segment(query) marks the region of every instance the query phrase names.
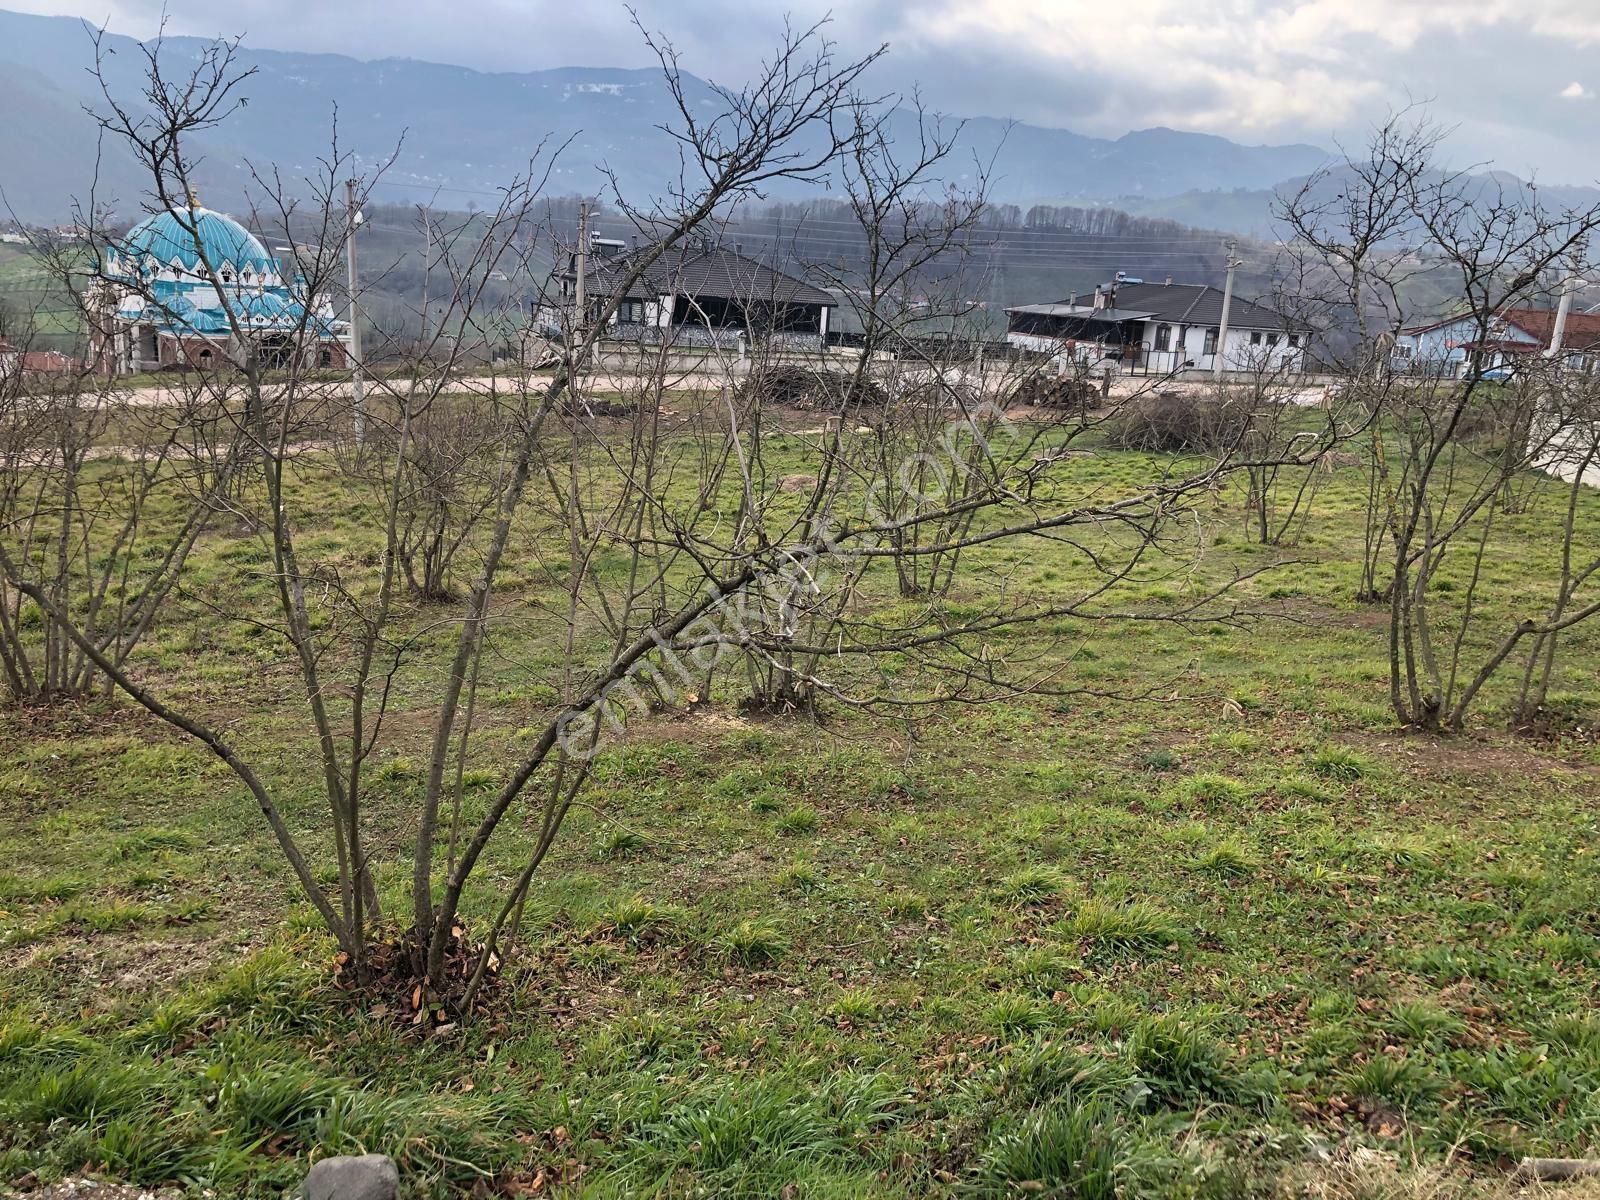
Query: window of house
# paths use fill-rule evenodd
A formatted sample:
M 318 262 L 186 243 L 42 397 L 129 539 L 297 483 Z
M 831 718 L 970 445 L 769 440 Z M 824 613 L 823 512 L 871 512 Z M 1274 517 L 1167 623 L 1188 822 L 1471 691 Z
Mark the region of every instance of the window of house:
M 1162 324 L 1157 326 L 1154 337 L 1154 351 L 1165 352 L 1169 350 L 1170 346 L 1172 330 L 1170 325 Z
M 639 324 L 644 322 L 644 302 L 636 300 L 624 300 L 618 307 L 618 322 L 626 324 Z
M 323 367 L 328 367 L 332 366 L 332 353 L 331 349 L 325 347 L 320 350 L 319 357 L 319 365 Z
M 1277 346 L 1279 339 L 1279 335 L 1276 333 L 1269 333 L 1266 338 L 1266 344 L 1269 348 Z
M 1250 340 L 1252 346 L 1260 346 L 1262 339 L 1262 334 L 1258 331 L 1252 331 Z
M 1218 338 L 1219 330 L 1214 327 L 1206 330 L 1204 336 L 1203 348 L 1202 353 L 1205 355 L 1214 355 L 1217 350 Z
M 1288 337 L 1288 344 L 1289 348 L 1294 349 L 1299 347 L 1299 335 L 1290 334 Z

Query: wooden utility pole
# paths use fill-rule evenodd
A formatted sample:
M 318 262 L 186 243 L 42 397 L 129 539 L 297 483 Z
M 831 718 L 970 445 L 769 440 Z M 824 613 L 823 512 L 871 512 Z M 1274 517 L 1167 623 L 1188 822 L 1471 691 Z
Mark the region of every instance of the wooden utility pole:
M 347 251 L 347 285 L 349 297 L 349 311 L 350 351 L 352 375 L 352 393 L 355 427 L 355 441 L 358 448 L 364 444 L 366 426 L 358 302 L 358 287 L 356 230 L 362 219 L 357 200 L 358 181 L 352 178 L 346 181 L 347 223 L 346 239 Z
M 1235 269 L 1243 263 L 1235 258 L 1236 242 L 1231 240 L 1227 244 L 1227 265 L 1224 291 L 1217 344 L 1213 359 L 1213 375 L 1219 382 L 1223 374 Z

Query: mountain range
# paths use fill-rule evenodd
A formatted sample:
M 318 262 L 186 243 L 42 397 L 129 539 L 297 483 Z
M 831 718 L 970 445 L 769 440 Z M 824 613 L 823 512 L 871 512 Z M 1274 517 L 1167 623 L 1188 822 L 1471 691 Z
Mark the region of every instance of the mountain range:
M 315 171 L 337 119 L 338 142 L 367 170 L 399 151 L 374 196 L 384 201 L 458 209 L 493 205 L 496 189 L 526 169 L 539 147 L 560 147 L 546 190 L 550 195 L 605 194 L 612 179 L 634 205 L 663 192 L 679 175 L 678 143 L 661 129 L 676 113 L 659 71 L 574 66 L 524 73 L 493 73 L 410 59 L 363 60 L 337 55 L 261 50 L 240 46 L 237 66 L 253 71 L 238 93 L 248 101 L 219 126 L 190 140 L 203 156 L 196 173 L 207 204 L 243 212 L 254 192 L 250 169 L 276 169 L 291 183 Z M 1328 151 L 1306 144 L 1244 146 L 1221 137 L 1164 128 L 1141 129 L 1111 140 L 983 116 L 965 119 L 951 166 L 958 184 L 974 162 L 992 163 L 988 193 L 995 203 L 1106 206 L 1196 227 L 1268 236 L 1274 192 L 1330 162 Z M 78 19 L 0 12 L 0 200 L 23 221 L 49 223 L 69 217 L 74 200 L 85 201 L 99 161 L 96 203 L 129 218 L 138 212 L 146 182 L 131 155 L 113 139 L 100 137 L 87 109 L 102 109 L 89 29 Z M 121 103 L 139 101 L 146 57 L 135 39 L 107 34 L 102 42 L 105 80 Z M 208 42 L 170 36 L 161 51 L 170 72 L 183 72 Z M 717 94 L 705 80 L 685 75 L 689 104 L 713 112 Z M 1541 188 L 1546 199 L 1592 203 L 1600 196 L 1593 188 Z M 789 201 L 823 193 L 815 184 L 779 183 L 768 198 Z M 890 131 L 911 135 L 912 114 L 895 112 Z
M 538 147 L 564 145 L 549 182 L 552 194 L 597 193 L 606 187 L 606 169 L 633 201 L 659 192 L 679 175 L 677 144 L 659 128 L 674 112 L 658 71 L 570 67 L 524 73 L 490 73 L 430 62 L 260 50 L 242 46 L 238 63 L 255 71 L 240 90 L 249 102 L 196 142 L 205 151 L 200 177 L 217 204 L 238 204 L 249 186 L 246 163 L 277 166 L 290 178 L 307 173 L 326 150 L 336 112 L 339 142 L 371 166 L 401 148 L 387 175 L 382 198 L 459 208 L 492 203 L 493 190 L 526 167 Z M 980 116 L 965 123 L 956 164 L 993 160 L 991 194 L 1002 203 L 1097 203 L 1238 188 L 1265 189 L 1325 162 L 1327 152 L 1310 145 L 1246 146 L 1213 136 L 1155 127 L 1110 140 Z M 89 31 L 80 20 L 0 11 L 0 185 L 10 209 L 27 221 L 61 220 L 88 192 L 97 155 L 96 127 L 84 106 L 101 109 Z M 143 184 L 137 166 L 123 148 L 101 140 L 98 199 L 133 213 Z M 118 100 L 138 100 L 144 57 L 134 39 L 107 34 L 106 77 Z M 164 42 L 164 60 L 180 71 L 206 43 L 173 36 Z M 709 83 L 686 76 L 691 104 L 716 103 Z M 774 199 L 800 198 L 803 187 L 776 188 Z M 914 118 L 898 112 L 894 119 L 903 129 Z

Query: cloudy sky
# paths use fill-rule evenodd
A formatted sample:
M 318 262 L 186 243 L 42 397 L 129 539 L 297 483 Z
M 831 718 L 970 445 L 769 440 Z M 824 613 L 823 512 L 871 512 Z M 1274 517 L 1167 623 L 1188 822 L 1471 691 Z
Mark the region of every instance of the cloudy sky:
M 738 82 L 789 14 L 799 23 L 832 15 L 832 34 L 848 52 L 888 41 L 892 52 L 878 77 L 887 88 L 919 86 L 933 106 L 950 114 L 1004 116 L 1106 136 L 1155 125 L 1219 134 L 1247 142 L 1355 140 L 1390 107 L 1427 100 L 1435 119 L 1455 127 L 1455 156 L 1555 183 L 1593 183 L 1600 175 L 1600 0 L 1088 0 L 634 0 L 642 19 L 678 44 L 686 69 L 721 82 Z M 408 56 L 492 70 L 530 70 L 561 65 L 642 66 L 648 61 L 622 3 L 609 0 L 230 0 L 0 0 L 0 6 L 82 16 L 136 37 L 151 34 L 165 6 L 173 33 L 243 34 L 253 46 L 346 53 L 365 58 Z

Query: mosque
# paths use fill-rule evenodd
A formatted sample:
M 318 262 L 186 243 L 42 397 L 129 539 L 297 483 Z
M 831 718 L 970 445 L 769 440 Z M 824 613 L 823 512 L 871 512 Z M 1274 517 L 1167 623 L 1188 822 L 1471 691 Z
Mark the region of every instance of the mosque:
M 204 208 L 192 196 L 190 205 L 151 215 L 105 248 L 95 306 L 99 316 L 91 333 L 91 355 L 97 369 L 105 374 L 124 375 L 171 369 L 226 367 L 243 364 L 241 339 L 251 341 L 264 368 L 284 370 L 293 366 L 339 368 L 347 365 L 349 322 L 337 318 L 327 297 L 307 312 L 303 278 L 285 279 L 282 264 L 266 250 L 261 241 L 229 216 Z

